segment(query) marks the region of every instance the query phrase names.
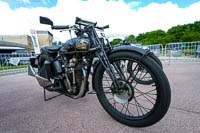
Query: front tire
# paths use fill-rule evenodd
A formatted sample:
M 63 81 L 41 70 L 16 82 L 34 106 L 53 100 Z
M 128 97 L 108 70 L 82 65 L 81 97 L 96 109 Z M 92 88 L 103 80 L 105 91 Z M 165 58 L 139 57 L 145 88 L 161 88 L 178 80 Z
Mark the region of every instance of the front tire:
M 117 52 L 109 56 L 110 63 L 114 66 L 116 63 L 124 65 L 121 68 L 125 77 L 124 79 L 121 79 L 114 69 L 114 73 L 119 81 L 119 83 L 125 85 L 121 88 L 121 92 L 117 92 L 113 91 L 113 85 L 112 81 L 108 75 L 105 71 L 105 69 L 102 64 L 99 64 L 96 70 L 94 77 L 94 88 L 96 91 L 98 99 L 101 104 L 108 114 L 116 120 L 126 125 L 136 127 L 144 127 L 152 125 L 161 120 L 164 116 L 169 108 L 171 97 L 170 85 L 166 76 L 159 65 L 150 57 L 144 57 L 140 63 L 141 55 L 136 53 L 130 52 Z M 138 83 L 137 82 L 127 71 L 127 65 L 130 60 L 135 63 L 134 67 L 141 66 L 145 69 L 148 74 L 145 75 L 150 75 L 153 81 L 152 84 L 146 85 Z M 139 71 L 133 73 L 136 77 L 140 70 L 138 69 L 132 69 Z M 132 80 L 130 82 L 129 80 L 131 76 Z M 128 83 L 125 82 L 128 80 Z

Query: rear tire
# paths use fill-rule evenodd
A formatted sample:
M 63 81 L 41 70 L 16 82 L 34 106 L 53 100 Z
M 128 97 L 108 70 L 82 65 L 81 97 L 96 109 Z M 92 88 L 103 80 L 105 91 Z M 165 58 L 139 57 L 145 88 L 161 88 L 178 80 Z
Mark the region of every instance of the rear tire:
M 161 120 L 167 112 L 170 104 L 171 96 L 170 86 L 168 80 L 166 76 L 159 65 L 150 57 L 144 57 L 140 63 L 141 55 L 136 53 L 130 52 L 116 52 L 118 53 L 110 54 L 109 59 L 111 64 L 121 60 L 125 62 L 128 60 L 132 61 L 139 65 L 142 65 L 148 72 L 152 77 L 153 83 L 148 85 L 139 84 L 136 80 L 133 81 L 136 86 L 133 86 L 133 83 L 129 83 L 122 88 L 123 94 L 118 94 L 112 91 L 112 80 L 107 80 L 108 84 L 106 85 L 111 87 L 104 87 L 104 77 L 106 74 L 105 69 L 102 64 L 98 64 L 94 78 L 94 88 L 96 91 L 98 99 L 101 104 L 108 114 L 116 120 L 126 125 L 136 127 L 144 127 L 152 125 Z M 154 92 L 154 94 L 148 98 L 142 97 L 145 93 L 140 94 L 142 91 L 137 87 L 144 86 L 140 88 L 142 89 L 154 88 L 153 87 L 155 84 L 155 90 L 148 91 L 149 95 Z M 147 101 L 151 97 L 156 100 L 154 102 L 151 106 L 151 102 L 147 107 Z M 139 102 L 144 104 L 140 105 L 138 101 L 139 97 L 144 99 Z M 126 110 L 124 113 L 123 111 L 125 105 Z M 132 95 L 125 98 L 123 98 L 127 95 Z M 122 83 L 125 81 L 119 79 Z M 110 77 L 106 76 L 106 80 Z M 109 89 L 105 92 L 105 88 Z M 113 105 L 111 101 L 115 101 Z M 130 112 L 130 106 L 132 107 Z M 142 112 L 146 110 L 146 113 Z M 138 111 L 143 110 L 140 112 Z M 152 101 L 154 100 L 149 100 Z

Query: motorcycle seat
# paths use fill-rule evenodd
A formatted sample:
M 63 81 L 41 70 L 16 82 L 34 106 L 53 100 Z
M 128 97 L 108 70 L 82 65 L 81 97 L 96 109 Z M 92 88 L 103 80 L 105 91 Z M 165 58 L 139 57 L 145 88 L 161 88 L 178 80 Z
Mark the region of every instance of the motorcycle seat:
M 47 46 L 46 49 L 53 52 L 56 51 L 56 52 L 62 47 L 58 46 Z
M 50 53 L 54 53 L 60 50 L 61 47 L 59 46 L 46 46 L 42 48 L 42 51 Z

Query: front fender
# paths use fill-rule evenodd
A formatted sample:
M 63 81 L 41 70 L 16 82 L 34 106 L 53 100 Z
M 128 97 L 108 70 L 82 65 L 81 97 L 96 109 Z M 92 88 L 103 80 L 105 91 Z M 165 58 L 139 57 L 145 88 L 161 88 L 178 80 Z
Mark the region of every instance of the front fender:
M 143 55 L 146 54 L 147 50 L 148 52 L 148 49 L 144 49 L 134 46 L 129 46 L 131 45 L 127 46 L 120 46 L 115 48 L 107 54 L 109 55 L 116 52 L 123 51 L 129 51 L 138 53 Z
M 115 48 L 111 51 L 108 53 L 108 57 L 111 53 L 112 54 L 116 52 L 125 51 L 130 52 L 134 52 L 138 53 L 142 55 L 146 55 L 149 51 L 148 49 L 144 49 L 134 46 L 129 46 L 131 45 L 127 46 L 120 46 Z M 151 53 L 147 55 L 151 56 L 149 57 L 152 58 L 161 68 L 162 70 L 163 68 L 162 64 L 160 60 L 157 56 L 155 56 L 153 52 L 149 52 Z

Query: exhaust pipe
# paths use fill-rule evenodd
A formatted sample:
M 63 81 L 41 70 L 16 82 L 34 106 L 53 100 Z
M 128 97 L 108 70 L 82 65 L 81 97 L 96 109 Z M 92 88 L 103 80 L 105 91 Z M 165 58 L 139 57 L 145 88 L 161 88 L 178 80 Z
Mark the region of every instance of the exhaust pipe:
M 79 95 L 73 96 L 69 96 L 74 99 L 78 99 L 82 97 L 84 94 L 86 90 L 87 80 L 88 82 L 87 78 L 88 79 L 86 72 L 84 69 L 82 69 L 83 73 L 83 79 L 81 84 L 80 91 L 78 94 Z
M 51 81 L 38 75 L 35 71 L 33 67 L 30 65 L 28 67 L 28 75 L 31 76 L 35 77 L 37 79 L 40 86 L 44 87 L 52 85 Z

